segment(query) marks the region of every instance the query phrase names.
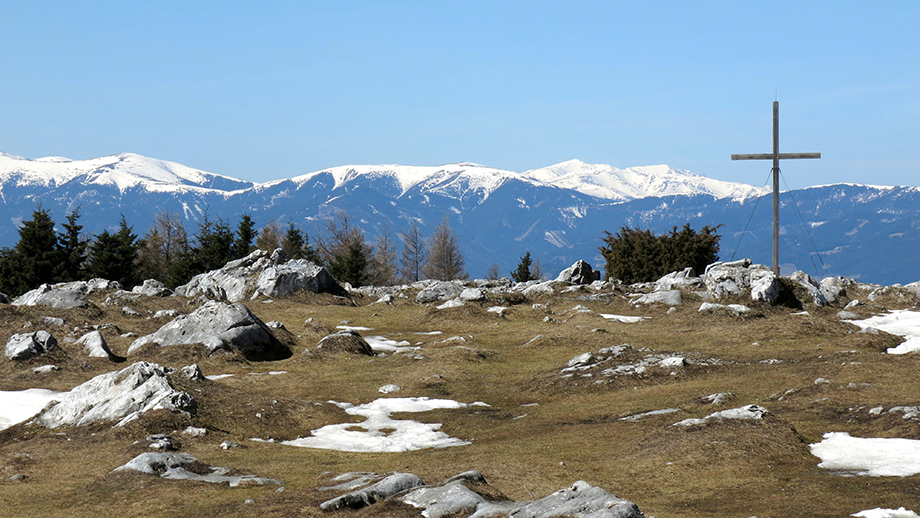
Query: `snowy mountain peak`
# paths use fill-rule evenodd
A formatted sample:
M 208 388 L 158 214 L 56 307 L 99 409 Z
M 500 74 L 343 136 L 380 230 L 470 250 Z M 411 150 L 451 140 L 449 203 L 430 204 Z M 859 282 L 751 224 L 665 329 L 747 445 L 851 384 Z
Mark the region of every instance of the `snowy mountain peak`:
M 87 185 L 114 185 L 121 191 L 131 188 L 141 188 L 150 191 L 178 191 L 192 189 L 215 189 L 221 191 L 231 191 L 251 187 L 253 183 L 205 172 L 176 163 L 146 157 L 131 153 L 126 153 L 85 160 L 73 160 L 62 157 L 47 157 L 32 160 L 0 152 L 0 183 L 12 182 L 18 185 L 38 185 L 54 189 L 70 182 L 77 182 Z
M 562 188 L 571 189 L 591 196 L 614 200 L 625 200 L 656 196 L 705 194 L 720 198 L 744 198 L 757 195 L 758 191 L 755 187 L 743 184 L 720 181 L 697 175 L 689 171 L 674 169 L 666 165 L 643 166 L 620 169 L 605 164 L 588 164 L 579 160 L 571 160 L 548 167 L 529 171 L 521 174 L 525 177 Z

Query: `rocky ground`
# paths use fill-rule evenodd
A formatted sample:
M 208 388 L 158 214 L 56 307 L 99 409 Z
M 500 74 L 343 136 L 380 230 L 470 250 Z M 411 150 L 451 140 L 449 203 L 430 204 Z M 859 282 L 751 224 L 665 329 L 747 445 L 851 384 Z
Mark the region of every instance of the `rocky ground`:
M 324 277 L 325 272 L 263 253 L 196 279 L 173 294 L 154 281 L 127 293 L 105 280 L 43 288 L 0 306 L 0 340 L 7 344 L 0 371 L 0 497 L 4 516 L 317 516 L 330 514 L 370 516 L 844 516 L 870 510 L 877 516 L 895 516 L 893 509 L 920 510 L 916 445 L 920 435 L 920 392 L 915 381 L 919 358 L 912 348 L 918 300 L 916 286 L 879 287 L 837 277 L 818 282 L 802 274 L 782 279 L 747 261 L 717 265 L 701 275 L 679 271 L 654 283 L 629 286 L 600 280 L 584 265 L 575 265 L 554 280 L 514 285 L 507 281 L 425 282 L 410 286 L 351 289 Z

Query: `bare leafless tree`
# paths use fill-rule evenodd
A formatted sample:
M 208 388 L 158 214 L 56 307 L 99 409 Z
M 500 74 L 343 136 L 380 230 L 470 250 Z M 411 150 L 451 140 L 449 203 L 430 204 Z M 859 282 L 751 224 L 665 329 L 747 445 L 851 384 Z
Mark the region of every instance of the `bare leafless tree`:
M 413 224 L 406 232 L 401 234 L 403 245 L 400 261 L 400 274 L 404 282 L 411 283 L 421 280 L 422 276 L 422 269 L 425 263 L 427 256 L 427 248 L 426 244 L 421 236 L 419 228 L 417 224 Z
M 465 261 L 460 251 L 459 245 L 449 224 L 449 216 L 446 215 L 442 222 L 436 229 L 432 236 L 429 255 L 422 270 L 424 277 L 432 279 L 443 280 L 464 279 L 469 278 L 464 266 Z

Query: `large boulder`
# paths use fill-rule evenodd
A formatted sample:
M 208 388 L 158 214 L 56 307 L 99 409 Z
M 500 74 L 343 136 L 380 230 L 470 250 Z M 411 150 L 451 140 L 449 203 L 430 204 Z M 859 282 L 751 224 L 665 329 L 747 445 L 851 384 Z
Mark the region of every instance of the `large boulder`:
M 780 287 L 779 280 L 773 272 L 765 266 L 752 264 L 748 258 L 732 262 L 719 262 L 708 265 L 704 276 L 706 288 L 711 298 L 716 300 L 728 297 L 738 297 L 750 292 L 751 300 L 767 302 L 774 302 L 780 294 Z
M 58 349 L 58 344 L 56 339 L 47 331 L 42 330 L 37 332 L 21 333 L 12 335 L 5 346 L 5 354 L 8 359 L 15 361 L 24 361 Z
M 49 428 L 57 428 L 63 426 L 81 426 L 97 422 L 117 421 L 115 426 L 121 426 L 136 419 L 148 411 L 163 409 L 191 415 L 197 411 L 197 402 L 190 394 L 174 389 L 167 378 L 168 370 L 154 363 L 138 362 L 122 370 L 99 375 L 65 393 L 60 401 L 35 417 L 38 423 Z
M 258 296 L 275 297 L 281 297 L 289 295 L 301 290 L 306 290 L 316 293 L 337 293 L 341 291 L 341 287 L 337 284 L 334 278 L 323 268 L 309 261 L 302 259 L 298 259 L 270 266 L 261 273 L 256 281 L 253 298 Z
M 299 290 L 336 293 L 343 291 L 325 269 L 305 260 L 285 261 L 284 254 L 277 250 L 273 255 L 263 250 L 257 250 L 243 258 L 229 262 L 222 268 L 194 276 L 189 283 L 176 288 L 175 293 L 187 297 L 202 295 L 210 299 L 234 302 L 261 296 L 284 296 Z
M 132 354 L 149 344 L 156 344 L 162 347 L 176 345 L 203 344 L 212 353 L 218 350 L 231 350 L 240 352 L 249 359 L 270 360 L 291 357 L 291 351 L 278 340 L 267 326 L 242 303 L 230 304 L 210 300 L 192 313 L 177 317 L 152 334 L 138 338 L 129 346 L 128 355 Z
M 41 305 L 64 309 L 87 306 L 85 297 L 91 293 L 104 290 L 117 290 L 123 287 L 117 282 L 98 278 L 87 281 L 78 281 L 48 285 L 44 284 L 14 299 L 11 304 L 15 306 L 36 306 Z
M 601 273 L 593 269 L 590 264 L 583 260 L 579 260 L 571 266 L 560 272 L 554 281 L 559 282 L 563 282 L 571 284 L 583 285 L 588 284 L 601 279 Z

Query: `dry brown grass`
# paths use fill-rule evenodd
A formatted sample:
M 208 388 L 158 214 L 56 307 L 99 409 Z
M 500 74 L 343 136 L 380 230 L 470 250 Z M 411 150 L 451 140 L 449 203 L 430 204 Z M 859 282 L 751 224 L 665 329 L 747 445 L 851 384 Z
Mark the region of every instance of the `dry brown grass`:
M 493 302 L 440 311 L 401 299 L 394 305 L 369 305 L 373 300 L 357 299 L 358 307 L 326 294 L 247 304 L 261 319 L 282 321 L 288 331 L 278 335 L 295 354 L 278 362 L 253 362 L 232 354 L 207 355 L 203 347 L 153 348 L 134 358 L 176 367 L 198 362 L 205 374 L 235 374 L 217 381 L 175 383 L 199 399 L 199 414 L 189 419 L 159 411 L 117 430 L 105 425 L 50 431 L 25 423 L 0 432 L 0 506 L 3 516 L 320 516 L 319 502 L 338 495 L 318 491 L 330 473 L 412 471 L 431 484 L 471 468 L 483 471 L 493 490 L 517 500 L 543 496 L 581 479 L 636 502 L 648 516 L 841 516 L 880 506 L 920 509 L 919 478 L 841 478 L 819 469 L 807 446 L 829 431 L 846 431 L 858 436 L 920 438 L 920 424 L 897 415 L 870 416 L 869 407 L 920 404 L 920 386 L 913 382 L 920 363 L 918 355 L 890 356 L 882 352 L 900 341 L 888 335 L 858 334 L 835 316 L 839 308 L 807 308 L 809 316 L 789 308 L 755 304 L 751 315 L 700 314 L 692 297 L 670 314 L 665 307 L 634 308 L 618 292 L 603 300 L 584 300 L 584 292 L 516 304 L 503 318 L 486 310 Z M 102 332 L 115 354 L 124 355 L 133 338 L 122 333 L 150 334 L 166 321 L 124 316 L 120 308 L 126 304 L 145 315 L 169 307 L 185 312 L 195 309 L 176 298 L 146 298 L 114 306 L 101 306 L 102 297 L 89 308 L 76 310 L 0 307 L 0 340 L 23 330 L 23 323 L 49 316 L 65 318 L 66 327 L 51 329 L 63 350 L 31 362 L 0 362 L 0 390 L 40 387 L 66 390 L 94 376 L 126 365 L 87 357 L 64 337 L 78 338 L 92 325 L 115 324 Z M 254 442 L 250 438 L 292 439 L 327 424 L 355 421 L 328 401 L 368 402 L 382 396 L 376 388 L 391 383 L 404 387 L 397 395 L 488 402 L 491 406 L 396 416 L 441 424 L 448 435 L 473 441 L 469 446 L 393 454 L 336 452 Z M 175 432 L 191 425 L 210 430 L 200 439 L 178 435 L 182 448 L 207 464 L 285 481 L 283 493 L 273 486 L 233 488 L 111 472 L 147 448 L 146 434 Z M 560 378 L 559 371 L 574 355 L 624 343 L 637 349 L 623 361 L 654 353 L 680 353 L 693 361 L 676 373 L 652 371 L 597 383 L 598 377 Z M 311 354 L 320 338 L 345 323 L 374 328 L 363 333 L 420 344 L 420 353 L 377 357 Z M 670 428 L 675 421 L 755 402 L 771 411 L 766 421 Z M 855 311 L 865 316 L 885 307 L 911 307 L 916 301 L 894 291 Z M 598 313 L 651 316 L 640 324 L 623 324 L 590 314 L 561 316 L 579 303 Z M 359 516 L 416 516 L 416 511 L 391 503 L 352 513 Z M 719 408 L 701 403 L 700 397 L 730 391 L 736 398 Z M 623 422 L 620 417 L 662 408 L 678 408 L 678 412 Z M 63 370 L 45 375 L 32 374 L 31 367 L 48 363 L 58 364 Z M 5 481 L 14 473 L 26 474 L 25 482 Z M 221 450 L 224 439 L 245 447 Z M 698 365 L 704 359 L 720 359 L 721 365 Z M 531 302 L 546 303 L 549 309 L 533 309 Z M 547 314 L 559 321 L 544 324 Z M 412 334 L 440 330 L 440 335 Z

